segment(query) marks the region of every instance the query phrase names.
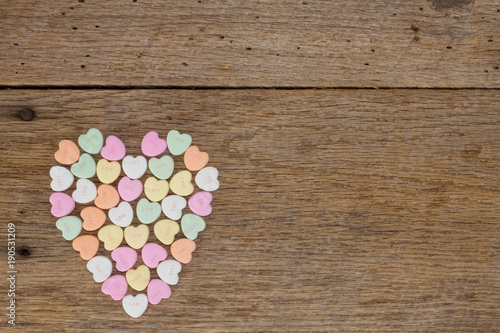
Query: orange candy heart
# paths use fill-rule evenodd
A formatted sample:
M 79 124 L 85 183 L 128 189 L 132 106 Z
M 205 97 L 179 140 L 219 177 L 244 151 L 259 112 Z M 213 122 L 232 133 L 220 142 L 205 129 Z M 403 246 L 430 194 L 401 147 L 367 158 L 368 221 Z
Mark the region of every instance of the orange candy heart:
M 170 250 L 173 257 L 178 261 L 185 264 L 189 263 L 192 259 L 192 253 L 196 248 L 196 243 L 193 241 L 186 238 L 182 238 L 175 241 L 171 244 Z
M 56 161 L 62 164 L 69 165 L 74 163 L 78 161 L 80 156 L 80 152 L 76 144 L 69 140 L 63 140 L 59 142 L 59 149 L 54 155 Z
M 184 162 L 188 170 L 192 171 L 196 171 L 200 170 L 207 165 L 207 164 L 209 160 L 209 155 L 205 152 L 200 152 L 199 148 L 198 147 L 193 145 L 189 147 L 186 151 L 184 155 Z
M 85 260 L 89 260 L 94 257 L 98 250 L 99 246 L 99 240 L 95 236 L 89 235 L 80 236 L 73 240 L 72 245 L 75 250 L 80 252 L 80 256 Z
M 96 206 L 102 209 L 109 209 L 115 207 L 119 203 L 120 197 L 118 192 L 112 185 L 103 184 L 98 187 L 97 192 L 97 196 L 94 201 Z
M 96 207 L 85 207 L 80 214 L 83 220 L 83 224 L 82 225 L 85 230 L 89 231 L 93 231 L 99 229 L 103 225 L 106 220 L 106 214 L 100 209 Z

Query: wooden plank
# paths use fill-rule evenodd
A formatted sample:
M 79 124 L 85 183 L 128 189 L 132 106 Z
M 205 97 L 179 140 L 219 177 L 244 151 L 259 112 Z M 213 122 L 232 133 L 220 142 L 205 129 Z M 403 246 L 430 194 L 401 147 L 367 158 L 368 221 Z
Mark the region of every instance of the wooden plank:
M 74 86 L 83 85 L 181 86 L 284 87 L 500 87 L 500 6 L 497 0 L 443 0 L 395 1 L 371 0 L 347 2 L 307 0 L 293 1 L 277 0 L 185 1 L 145 0 L 113 1 L 72 1 L 55 0 L 50 2 L 6 1 L 0 7 L 0 86 L 38 85 Z
M 495 90 L 368 90 L 296 90 L 292 91 L 250 90 L 191 91 L 187 90 L 77 91 L 4 90 L 0 92 L 0 147 L 2 154 L 0 193 L 2 252 L 6 250 L 6 223 L 15 223 L 17 232 L 17 323 L 24 331 L 87 330 L 94 328 L 110 330 L 133 328 L 176 331 L 385 331 L 495 331 L 500 320 L 500 193 L 500 101 Z M 173 297 L 149 308 L 144 316 L 134 321 L 125 315 L 120 303 L 100 293 L 100 285 L 92 281 L 83 261 L 61 237 L 49 212 L 49 168 L 56 163 L 52 157 L 60 139 L 74 140 L 91 126 L 100 128 L 105 135 L 115 134 L 122 138 L 132 155 L 138 154 L 142 134 L 155 129 L 164 137 L 170 128 L 190 133 L 201 149 L 210 153 L 210 164 L 220 169 L 221 189 L 214 194 L 214 212 L 207 220 L 207 228 L 196 241 L 198 248 L 191 263 L 184 266 L 179 285 L 173 287 Z M 21 121 L 18 111 L 27 105 L 37 113 L 32 121 Z M 6 278 L 1 278 L 1 291 L 7 291 Z

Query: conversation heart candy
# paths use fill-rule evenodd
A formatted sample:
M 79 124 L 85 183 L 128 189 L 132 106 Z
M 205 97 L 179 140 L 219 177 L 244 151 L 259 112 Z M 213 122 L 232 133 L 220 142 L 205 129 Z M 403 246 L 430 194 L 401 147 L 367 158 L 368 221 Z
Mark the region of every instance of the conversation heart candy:
M 126 150 L 125 146 L 121 140 L 117 137 L 112 135 L 107 137 L 106 141 L 106 145 L 101 149 L 101 156 L 109 161 L 118 161 L 124 158 L 126 154 Z
M 148 164 L 149 168 L 155 177 L 159 179 L 168 179 L 172 175 L 174 168 L 174 159 L 170 156 L 166 155 L 160 158 L 151 158 Z
M 172 178 L 170 182 L 170 186 L 173 192 L 178 195 L 181 196 L 185 196 L 189 195 L 194 191 L 194 187 L 192 183 L 191 184 L 192 177 L 191 173 L 187 170 L 183 170 L 175 174 Z
M 192 259 L 192 252 L 196 249 L 196 245 L 194 241 L 185 238 L 181 238 L 173 242 L 171 245 L 170 251 L 173 257 L 178 261 L 185 264 L 189 263 Z
M 119 203 L 120 197 L 116 189 L 110 185 L 104 184 L 99 186 L 97 190 L 97 196 L 94 201 L 96 206 L 102 209 L 109 209 L 115 207 Z
M 124 158 L 122 162 L 122 168 L 125 174 L 131 179 L 138 179 L 142 177 L 146 171 L 148 166 L 147 161 L 145 157 L 141 156 L 134 157 L 129 155 Z
M 98 235 L 99 240 L 103 241 L 105 249 L 109 251 L 116 249 L 121 243 L 123 239 L 123 229 L 115 225 L 106 225 L 99 230 Z
M 210 204 L 212 201 L 212 194 L 209 192 L 203 191 L 195 194 L 189 199 L 188 204 L 192 212 L 200 216 L 207 216 L 211 214 L 212 208 Z
M 137 318 L 141 316 L 146 310 L 148 305 L 148 299 L 146 295 L 142 294 L 135 295 L 137 296 L 129 295 L 125 296 L 122 301 L 122 305 L 125 311 L 129 316 L 133 318 Z
M 135 249 L 141 249 L 147 241 L 149 236 L 149 230 L 148 225 L 142 224 L 136 227 L 132 226 L 126 227 L 124 232 L 125 240 L 129 246 Z
M 178 274 L 181 272 L 182 266 L 179 262 L 169 259 L 160 263 L 157 268 L 157 273 L 161 280 L 165 282 L 170 285 L 177 285 L 179 278 Z
M 138 203 L 136 209 L 136 213 L 138 218 L 141 222 L 145 224 L 149 224 L 157 220 L 160 216 L 161 212 L 161 208 L 160 204 L 155 202 L 153 203 L 149 202 L 146 198 L 142 198 Z
M 69 188 L 73 184 L 74 180 L 74 176 L 69 170 L 64 167 L 58 166 L 53 166 L 50 170 L 50 176 L 52 179 L 50 186 L 53 191 L 63 191 Z
M 106 214 L 100 209 L 96 207 L 91 206 L 83 208 L 80 214 L 83 220 L 83 228 L 88 231 L 93 231 L 99 229 L 103 225 L 106 220 Z
M 114 249 L 111 254 L 111 258 L 116 262 L 116 269 L 122 272 L 127 271 L 133 267 L 136 264 L 138 255 L 135 249 L 125 246 Z
M 149 131 L 144 137 L 142 141 L 141 146 L 142 151 L 146 156 L 153 157 L 159 155 L 165 151 L 167 147 L 167 143 L 166 140 L 160 139 L 157 132 L 153 131 Z
M 90 235 L 85 235 L 77 237 L 73 240 L 72 245 L 73 249 L 80 252 L 81 259 L 88 260 L 95 256 L 97 252 L 99 247 L 99 243 L 98 239 L 94 236 Z
M 205 167 L 204 169 L 200 170 L 197 174 L 195 178 L 195 181 L 199 188 L 206 191 L 214 191 L 218 189 L 219 187 L 219 182 L 217 178 L 218 176 L 218 170 L 214 167 Z
M 96 164 L 94 160 L 91 155 L 85 153 L 80 156 L 79 161 L 71 166 L 71 171 L 74 176 L 81 178 L 90 178 L 95 176 L 96 170 Z
M 98 161 L 97 166 L 97 176 L 100 181 L 105 184 L 110 184 L 114 182 L 119 176 L 121 171 L 121 168 L 120 163 L 116 162 L 109 162 L 105 159 L 102 159 Z
M 91 181 L 87 179 L 79 179 L 76 184 L 76 189 L 72 192 L 72 197 L 75 202 L 84 204 L 90 202 L 95 199 L 97 194 L 97 190 L 95 184 Z
M 120 195 L 121 198 L 125 201 L 132 201 L 138 198 L 141 194 L 143 189 L 142 182 L 139 180 L 133 180 L 128 177 L 122 177 L 118 184 L 118 191 Z
M 82 229 L 82 223 L 81 219 L 75 216 L 65 216 L 57 220 L 56 225 L 57 229 L 62 230 L 62 235 L 64 239 L 70 241 L 76 238 L 80 233 Z
M 147 286 L 150 280 L 150 271 L 148 267 L 144 265 L 140 265 L 137 269 L 131 269 L 126 272 L 126 279 L 130 287 L 137 291 L 143 291 Z
M 112 263 L 107 257 L 103 256 L 95 256 L 87 262 L 87 268 L 92 274 L 93 272 L 93 277 L 94 281 L 99 283 L 103 282 L 109 278 L 112 272 Z
M 57 217 L 61 217 L 65 216 L 69 214 L 74 210 L 75 206 L 75 201 L 68 195 L 64 193 L 56 192 L 50 196 L 49 201 L 52 205 L 51 212 L 53 216 Z
M 147 289 L 147 296 L 150 303 L 154 305 L 159 304 L 162 299 L 168 299 L 171 295 L 171 290 L 168 284 L 163 281 L 159 279 L 152 279 L 149 283 Z
M 200 170 L 206 166 L 209 160 L 209 155 L 205 152 L 200 152 L 199 148 L 196 146 L 190 146 L 186 151 L 184 155 L 184 162 L 186 166 L 187 169 L 191 171 L 196 171 Z
M 142 249 L 141 256 L 143 261 L 145 265 L 151 268 L 156 268 L 160 262 L 167 258 L 167 251 L 161 246 L 155 243 L 147 243 Z
M 172 155 L 176 155 L 175 156 L 183 154 L 188 148 L 191 144 L 192 140 L 191 136 L 187 134 L 181 134 L 176 130 L 170 130 L 167 136 L 167 142 L 168 148 Z
M 157 222 L 154 226 L 154 233 L 157 239 L 161 241 L 164 245 L 170 245 L 174 240 L 175 235 L 181 230 L 178 223 L 174 221 L 165 219 L 166 220 L 161 220 Z
M 108 215 L 111 222 L 118 226 L 122 227 L 126 227 L 131 224 L 131 223 L 133 219 L 133 209 L 131 205 L 127 202 L 121 202 L 118 206 L 109 210 Z
M 59 142 L 59 149 L 54 155 L 56 161 L 62 164 L 70 165 L 79 160 L 80 154 L 79 150 L 76 144 L 69 140 L 63 140 Z
M 126 294 L 128 290 L 128 284 L 125 277 L 122 275 L 113 275 L 106 280 L 101 287 L 103 293 L 111 296 L 113 300 L 119 300 L 123 298 Z
M 154 177 L 150 177 L 145 181 L 144 188 L 144 192 L 147 198 L 152 201 L 155 202 L 161 201 L 168 193 L 169 189 L 168 181 L 164 180 L 159 180 Z
M 199 232 L 203 231 L 204 230 L 206 226 L 205 222 L 202 217 L 192 214 L 186 214 L 182 217 L 181 224 L 182 230 L 184 234 L 188 239 L 193 240 L 197 238 Z
M 186 207 L 187 203 L 186 199 L 182 197 L 175 195 L 170 195 L 168 196 L 162 200 L 162 210 L 163 212 L 169 219 L 176 220 L 180 219 L 182 215 L 182 209 Z
M 103 146 L 103 138 L 102 134 L 98 129 L 94 128 L 90 128 L 86 134 L 81 134 L 78 139 L 78 143 L 82 149 L 86 152 L 90 154 L 98 154 Z

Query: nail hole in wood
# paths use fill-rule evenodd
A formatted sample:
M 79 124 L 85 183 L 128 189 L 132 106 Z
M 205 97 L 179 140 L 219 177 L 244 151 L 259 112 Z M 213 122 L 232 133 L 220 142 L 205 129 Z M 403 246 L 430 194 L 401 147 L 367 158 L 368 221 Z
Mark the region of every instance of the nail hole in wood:
M 25 121 L 31 121 L 34 117 L 34 111 L 29 108 L 25 108 L 20 111 L 20 118 Z

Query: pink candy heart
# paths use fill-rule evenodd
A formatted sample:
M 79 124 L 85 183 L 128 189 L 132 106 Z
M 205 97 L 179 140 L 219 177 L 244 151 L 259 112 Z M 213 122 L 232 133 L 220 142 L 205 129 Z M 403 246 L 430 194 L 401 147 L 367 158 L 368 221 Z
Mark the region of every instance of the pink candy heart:
M 126 154 L 126 150 L 125 146 L 121 140 L 117 137 L 112 135 L 107 137 L 106 141 L 106 145 L 101 149 L 101 153 L 102 157 L 109 161 L 118 161 L 124 158 Z
M 166 140 L 159 138 L 158 133 L 154 131 L 149 131 L 144 137 L 142 141 L 141 146 L 142 151 L 146 156 L 153 157 L 158 155 L 162 153 L 166 150 L 167 146 Z
M 57 217 L 61 217 L 65 216 L 69 214 L 74 210 L 75 206 L 75 202 L 72 197 L 64 193 L 56 192 L 50 196 L 49 201 L 52 205 L 51 212 L 53 216 Z
M 120 196 L 123 200 L 128 202 L 136 199 L 141 195 L 143 188 L 142 182 L 139 180 L 133 180 L 128 177 L 124 177 L 119 181 L 118 186 L 118 191 L 120 195 Z
M 119 300 L 123 298 L 126 294 L 128 290 L 128 284 L 125 277 L 122 275 L 113 275 L 106 280 L 103 284 L 101 288 L 103 293 L 111 296 L 115 300 Z
M 204 192 L 199 192 L 195 194 L 189 199 L 188 204 L 191 211 L 200 216 L 207 216 L 211 214 L 212 210 L 212 208 L 210 204 L 212 201 L 212 195 L 210 192 L 202 191 Z
M 147 243 L 143 248 L 141 254 L 144 264 L 151 268 L 156 268 L 160 262 L 167 258 L 167 251 L 163 247 L 158 244 L 154 243 Z
M 123 272 L 128 270 L 136 264 L 137 260 L 137 251 L 129 247 L 123 246 L 125 247 L 120 247 L 113 250 L 111 254 L 111 258 L 116 262 L 116 266 L 117 270 Z
M 171 290 L 168 284 L 159 279 L 154 279 L 149 282 L 149 284 L 147 290 L 147 296 L 150 303 L 154 305 L 158 304 L 162 299 L 166 299 L 170 297 L 171 295 Z

